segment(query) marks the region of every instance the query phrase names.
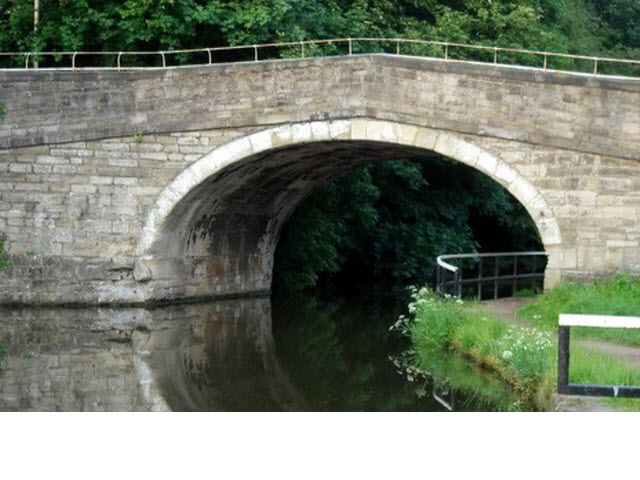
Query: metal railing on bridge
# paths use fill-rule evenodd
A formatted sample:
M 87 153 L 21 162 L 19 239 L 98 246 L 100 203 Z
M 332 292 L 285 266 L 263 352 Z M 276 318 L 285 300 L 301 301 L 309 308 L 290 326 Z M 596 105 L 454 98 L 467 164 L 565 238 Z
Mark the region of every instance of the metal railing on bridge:
M 495 299 L 506 296 L 515 296 L 518 291 L 526 289 L 537 291 L 542 289 L 547 258 L 547 254 L 542 251 L 524 251 L 522 252 L 476 253 L 441 255 L 437 257 L 436 278 L 436 292 L 441 295 L 449 295 L 460 298 Z
M 239 62 L 255 62 L 280 59 L 379 53 L 437 58 L 449 61 L 494 65 L 507 65 L 528 68 L 586 74 L 631 77 L 640 77 L 640 60 L 580 55 L 484 45 L 404 38 L 355 37 L 314 40 L 308 40 L 233 46 L 153 51 L 116 51 L 94 52 L 89 51 L 35 52 L 0 52 L 0 70 L 12 69 L 35 70 L 95 70 L 104 69 L 121 71 L 135 69 L 180 68 L 218 63 Z

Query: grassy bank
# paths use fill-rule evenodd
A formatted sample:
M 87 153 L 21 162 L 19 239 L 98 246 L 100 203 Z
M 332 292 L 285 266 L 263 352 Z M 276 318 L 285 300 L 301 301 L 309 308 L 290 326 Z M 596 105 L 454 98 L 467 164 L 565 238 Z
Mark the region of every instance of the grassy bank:
M 497 410 L 547 410 L 552 408 L 553 376 L 552 371 L 554 342 L 551 334 L 534 328 L 526 329 L 510 326 L 498 319 L 474 308 L 474 304 L 452 299 L 442 299 L 426 288 L 412 291 L 412 301 L 409 307 L 411 318 L 401 318 L 395 326 L 410 335 L 414 347 L 411 360 L 418 372 L 432 378 L 436 384 L 444 385 L 462 392 L 466 396 L 483 399 L 487 401 L 498 400 Z M 471 381 L 467 372 L 459 366 L 461 362 L 473 367 L 478 381 Z
M 562 313 L 611 315 L 630 316 L 640 316 L 640 279 L 626 276 L 620 276 L 614 279 L 584 285 L 580 284 L 561 284 L 538 298 L 535 302 L 525 306 L 518 313 L 518 318 L 538 328 L 549 330 L 557 328 L 558 315 Z M 640 347 L 640 330 L 630 329 L 574 328 L 571 333 L 577 337 L 590 338 L 614 342 L 620 344 Z
M 557 347 L 557 312 L 572 307 L 568 312 L 593 313 L 587 306 L 597 305 L 602 314 L 636 314 L 638 300 L 633 298 L 633 293 L 640 285 L 637 280 L 621 278 L 589 287 L 563 286 L 526 307 L 522 318 L 531 320 L 531 328 L 511 325 L 475 307 L 475 303 L 451 299 L 442 299 L 426 288 L 413 291 L 409 318 L 401 317 L 394 327 L 409 335 L 414 347 L 406 361 L 409 375 L 429 377 L 436 383 L 494 403 L 499 410 L 553 410 L 556 383 Z M 621 385 L 640 385 L 640 371 L 603 354 L 579 345 L 573 345 L 571 355 L 571 382 L 606 383 Z M 635 409 L 637 403 L 615 401 L 627 408 Z M 623 332 L 609 335 L 621 341 Z M 477 377 L 491 378 L 493 382 L 470 378 Z M 596 332 L 586 331 L 582 335 L 602 335 Z M 611 301 L 608 307 L 605 302 L 608 297 Z M 624 343 L 634 343 L 627 338 Z M 460 363 L 468 365 L 465 370 Z

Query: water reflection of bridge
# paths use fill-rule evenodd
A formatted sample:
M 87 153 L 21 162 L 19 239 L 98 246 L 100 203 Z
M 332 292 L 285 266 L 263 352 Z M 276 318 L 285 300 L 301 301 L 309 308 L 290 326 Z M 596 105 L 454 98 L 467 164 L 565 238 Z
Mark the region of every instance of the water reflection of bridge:
M 89 410 L 304 410 L 304 401 L 291 385 L 277 360 L 271 329 L 270 298 L 255 298 L 242 300 L 165 307 L 156 309 L 13 309 L 0 311 L 0 343 L 9 346 L 9 353 L 0 372 L 0 410 L 62 410 L 66 411 Z

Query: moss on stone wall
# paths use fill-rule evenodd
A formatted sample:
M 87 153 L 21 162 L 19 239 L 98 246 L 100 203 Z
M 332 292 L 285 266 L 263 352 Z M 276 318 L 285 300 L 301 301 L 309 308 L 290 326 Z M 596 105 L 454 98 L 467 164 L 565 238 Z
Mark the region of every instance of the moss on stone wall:
M 9 261 L 8 256 L 5 250 L 4 243 L 4 235 L 1 231 L 0 234 L 0 270 L 4 269 L 9 266 Z

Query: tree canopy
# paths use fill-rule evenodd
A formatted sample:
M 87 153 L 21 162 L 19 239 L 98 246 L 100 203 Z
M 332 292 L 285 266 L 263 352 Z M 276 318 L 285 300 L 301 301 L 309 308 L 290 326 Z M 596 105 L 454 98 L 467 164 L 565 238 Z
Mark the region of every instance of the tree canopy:
M 33 2 L 22 0 L 0 0 L 0 51 L 127 50 L 156 50 L 261 43 L 278 41 L 353 36 L 393 36 L 472 42 L 590 54 L 619 53 L 636 56 L 640 47 L 640 3 L 636 0 L 358 0 L 348 2 L 328 0 L 40 0 L 38 32 L 33 31 Z

